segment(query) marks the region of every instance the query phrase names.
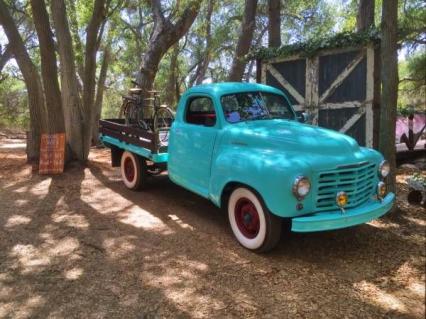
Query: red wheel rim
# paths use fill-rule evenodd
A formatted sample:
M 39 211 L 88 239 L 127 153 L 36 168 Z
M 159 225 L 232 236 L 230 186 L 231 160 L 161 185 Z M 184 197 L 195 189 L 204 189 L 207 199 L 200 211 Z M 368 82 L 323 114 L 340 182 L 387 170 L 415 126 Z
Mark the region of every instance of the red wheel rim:
M 132 182 L 134 178 L 135 174 L 135 170 L 133 162 L 131 158 L 127 157 L 124 162 L 124 172 L 126 179 L 130 182 Z
M 241 233 L 246 237 L 250 239 L 254 238 L 259 234 L 260 226 L 259 215 L 255 206 L 249 199 L 245 198 L 240 198 L 237 202 L 235 206 L 235 213 L 234 211 L 236 223 Z

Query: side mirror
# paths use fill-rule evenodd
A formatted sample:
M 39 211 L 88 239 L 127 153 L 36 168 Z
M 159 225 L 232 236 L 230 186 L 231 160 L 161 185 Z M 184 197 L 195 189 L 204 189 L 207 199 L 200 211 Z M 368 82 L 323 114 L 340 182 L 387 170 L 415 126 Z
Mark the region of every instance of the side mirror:
M 300 114 L 297 118 L 298 121 L 302 123 L 306 123 L 309 119 L 308 113 L 304 112 Z

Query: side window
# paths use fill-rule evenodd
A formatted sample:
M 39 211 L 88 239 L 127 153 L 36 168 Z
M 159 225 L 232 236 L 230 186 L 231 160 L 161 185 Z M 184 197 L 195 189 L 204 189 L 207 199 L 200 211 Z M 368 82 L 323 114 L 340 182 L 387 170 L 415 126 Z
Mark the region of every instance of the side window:
M 185 117 L 186 122 L 192 124 L 212 127 L 216 124 L 216 115 L 212 100 L 207 97 L 196 97 L 191 99 L 187 106 Z

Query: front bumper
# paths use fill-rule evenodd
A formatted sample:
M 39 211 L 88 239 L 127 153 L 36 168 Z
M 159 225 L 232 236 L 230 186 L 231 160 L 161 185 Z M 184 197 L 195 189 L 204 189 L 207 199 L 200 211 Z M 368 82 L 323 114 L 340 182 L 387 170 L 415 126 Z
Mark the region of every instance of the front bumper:
M 370 200 L 358 207 L 346 210 L 343 214 L 341 211 L 334 211 L 315 213 L 311 215 L 292 218 L 292 226 L 291 230 L 295 232 L 310 232 L 323 231 L 344 228 L 368 222 L 381 216 L 388 212 L 392 207 L 395 197 L 394 193 L 389 193 L 382 201 L 374 200 Z

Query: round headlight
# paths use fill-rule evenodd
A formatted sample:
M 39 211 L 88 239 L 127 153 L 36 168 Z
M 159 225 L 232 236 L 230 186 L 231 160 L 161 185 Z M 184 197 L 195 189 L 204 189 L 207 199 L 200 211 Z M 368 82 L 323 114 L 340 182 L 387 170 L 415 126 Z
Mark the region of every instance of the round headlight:
M 309 192 L 311 187 L 311 185 L 307 177 L 301 176 L 300 176 L 295 179 L 293 186 L 293 194 L 300 200 L 304 198 Z
M 379 173 L 381 177 L 385 178 L 389 175 L 390 169 L 390 164 L 385 160 L 384 160 L 380 163 L 379 168 Z

